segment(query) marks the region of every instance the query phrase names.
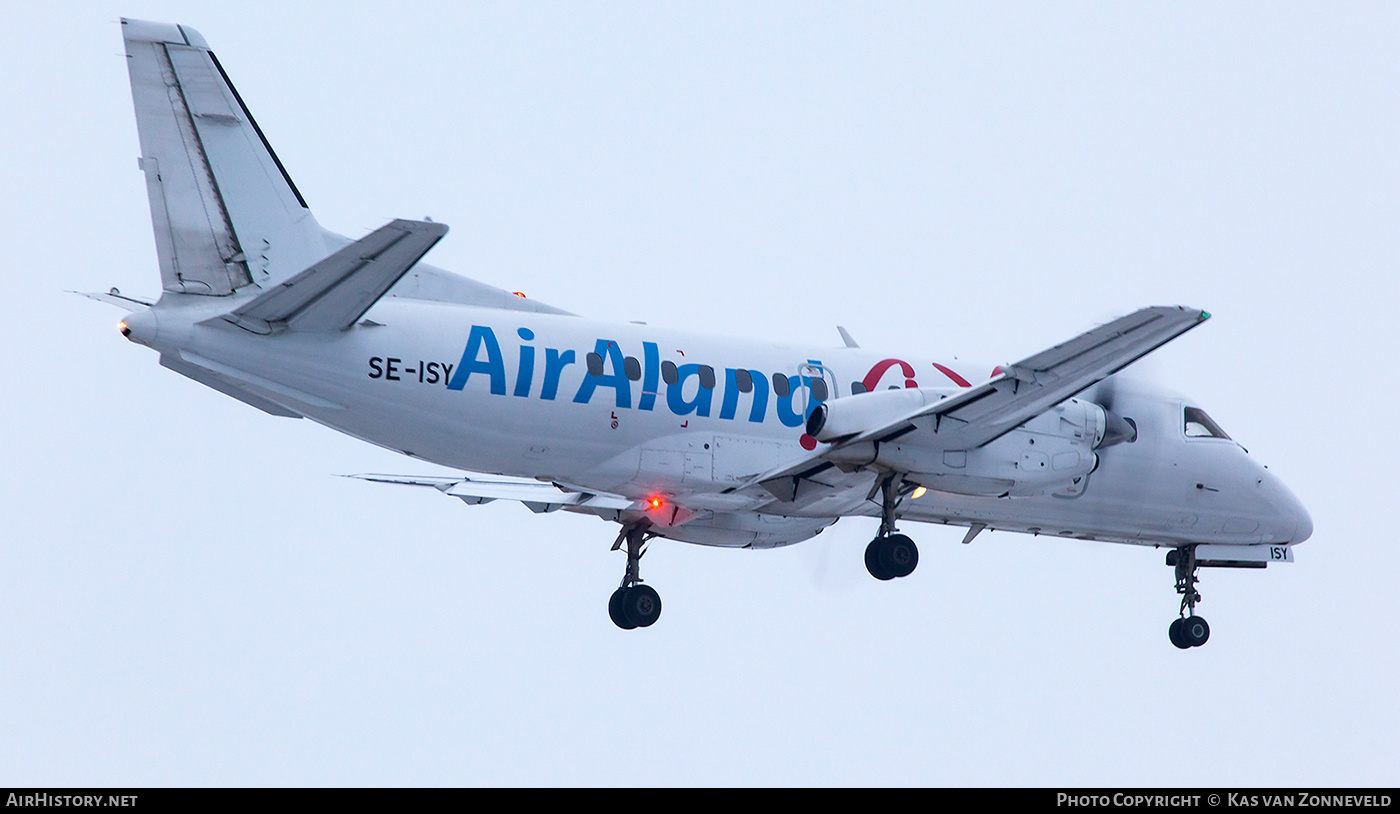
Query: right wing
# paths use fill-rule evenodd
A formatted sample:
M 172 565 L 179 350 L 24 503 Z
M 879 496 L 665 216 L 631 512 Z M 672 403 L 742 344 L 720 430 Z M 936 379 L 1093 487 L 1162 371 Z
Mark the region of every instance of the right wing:
M 1006 367 L 992 380 L 949 397 L 931 391 L 905 412 L 879 420 L 789 464 L 758 476 L 730 491 L 761 485 L 782 500 L 791 500 L 800 480 L 832 467 L 844 452 L 858 445 L 873 445 L 916 433 L 935 450 L 966 450 L 986 445 L 1048 409 L 1090 387 L 1209 318 L 1205 311 L 1181 307 L 1155 307 L 1139 310 Z M 827 403 L 848 408 L 860 399 L 882 399 L 882 393 L 868 393 Z

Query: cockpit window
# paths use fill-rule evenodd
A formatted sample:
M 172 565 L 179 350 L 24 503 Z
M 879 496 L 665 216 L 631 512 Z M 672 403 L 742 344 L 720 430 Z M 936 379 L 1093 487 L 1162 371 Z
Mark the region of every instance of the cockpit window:
M 1229 440 L 1229 436 L 1201 409 L 1189 406 L 1184 408 L 1184 434 L 1189 438 L 1211 437 Z

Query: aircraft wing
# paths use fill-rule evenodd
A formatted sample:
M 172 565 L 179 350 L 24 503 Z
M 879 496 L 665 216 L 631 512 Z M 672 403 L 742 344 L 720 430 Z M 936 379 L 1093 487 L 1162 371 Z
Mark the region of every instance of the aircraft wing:
M 500 499 L 517 501 L 538 514 L 568 508 L 577 511 L 644 509 L 642 502 L 613 494 L 566 491 L 550 483 L 514 480 L 510 481 L 492 480 L 470 477 L 402 476 L 375 474 L 357 474 L 350 477 L 373 482 L 434 488 L 447 495 L 458 498 L 471 505 L 478 505 Z
M 921 405 L 892 420 L 885 420 L 823 447 L 794 462 L 751 479 L 733 491 L 760 484 L 782 499 L 794 492 L 797 479 L 830 467 L 837 452 L 857 444 L 877 443 L 919 433 L 936 448 L 947 450 L 973 449 L 989 443 L 1059 403 L 1097 383 L 1209 318 L 1207 312 L 1183 307 L 1151 307 L 1124 316 L 999 370 L 1000 374 L 988 382 L 930 404 Z

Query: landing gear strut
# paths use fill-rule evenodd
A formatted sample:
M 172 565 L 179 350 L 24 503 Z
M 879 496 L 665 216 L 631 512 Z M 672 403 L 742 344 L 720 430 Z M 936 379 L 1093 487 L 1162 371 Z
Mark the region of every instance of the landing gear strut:
M 877 491 L 881 496 L 881 524 L 877 537 L 866 547 L 865 562 L 868 571 L 877 579 L 886 580 L 907 576 L 915 570 L 918 562 L 918 548 L 908 536 L 896 532 L 895 522 L 897 509 L 903 498 L 903 474 L 891 473 L 878 479 L 868 498 L 873 499 Z
M 1210 629 L 1205 620 L 1195 614 L 1195 607 L 1202 597 L 1196 589 L 1198 563 L 1196 559 L 1194 545 L 1187 545 L 1173 550 L 1167 554 L 1166 563 L 1175 567 L 1176 592 L 1182 595 L 1179 617 L 1169 626 L 1169 637 L 1173 645 L 1181 649 L 1186 649 L 1203 645 L 1209 638 Z
M 649 626 L 656 622 L 661 612 L 661 601 L 657 591 L 642 582 L 639 575 L 639 561 L 643 553 L 644 544 L 655 535 L 647 530 L 650 524 L 645 521 L 624 526 L 613 547 L 615 551 L 625 543 L 627 555 L 626 571 L 620 587 L 610 597 L 608 607 L 610 618 L 621 629 L 631 629 Z

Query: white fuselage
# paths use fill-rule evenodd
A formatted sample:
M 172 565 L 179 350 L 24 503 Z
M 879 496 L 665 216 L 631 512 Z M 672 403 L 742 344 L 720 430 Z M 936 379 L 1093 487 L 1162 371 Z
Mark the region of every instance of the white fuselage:
M 835 490 L 829 498 L 787 503 L 728 491 L 757 474 L 800 457 L 817 443 L 804 432 L 805 419 L 814 403 L 892 387 L 957 388 L 987 380 L 992 366 L 882 355 L 858 348 L 804 349 L 665 330 L 637 323 L 604 323 L 577 317 L 389 298 L 382 300 L 350 331 L 256 336 L 215 318 L 206 297 L 128 317 L 134 340 L 243 381 L 319 422 L 379 445 L 448 467 L 556 482 L 569 488 L 633 497 L 684 496 L 687 507 L 714 513 L 708 521 L 664 535 L 717 545 L 779 545 L 805 539 L 843 515 L 879 515 L 864 489 Z M 958 494 L 932 489 L 900 509 L 905 519 L 1107 541 L 1172 545 L 1191 543 L 1253 544 L 1301 542 L 1312 530 L 1306 513 L 1282 483 L 1227 437 L 1187 437 L 1183 423 L 1184 399 L 1140 384 L 1115 382 L 1113 410 L 1136 425 L 1137 439 L 1098 451 L 1096 468 L 1038 494 L 1016 496 Z M 788 523 L 765 536 L 724 534 L 728 527 L 751 529 L 764 518 Z M 1030 460 L 1037 435 L 1020 431 L 992 442 L 996 445 L 1030 444 L 1019 460 Z M 874 477 L 831 470 L 832 478 Z

